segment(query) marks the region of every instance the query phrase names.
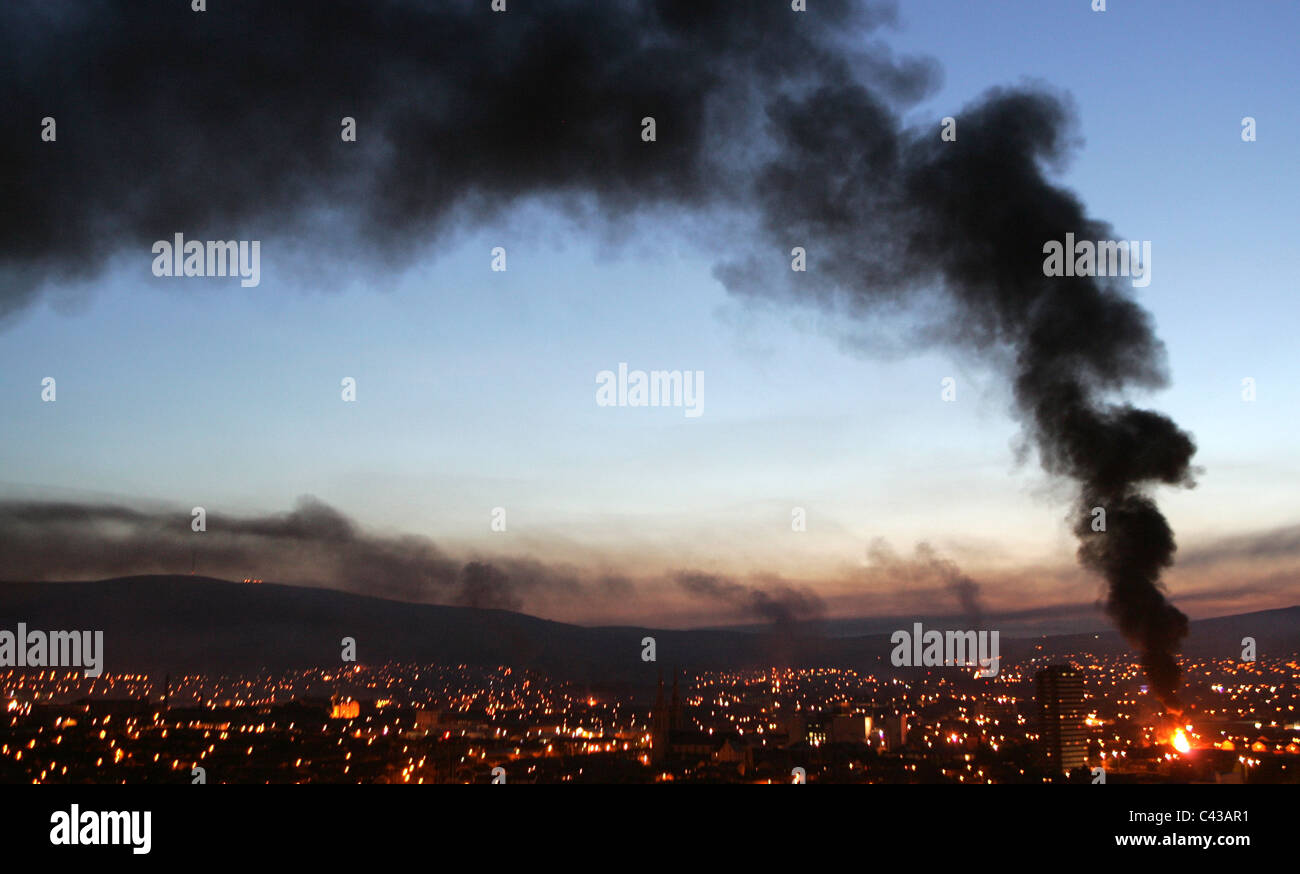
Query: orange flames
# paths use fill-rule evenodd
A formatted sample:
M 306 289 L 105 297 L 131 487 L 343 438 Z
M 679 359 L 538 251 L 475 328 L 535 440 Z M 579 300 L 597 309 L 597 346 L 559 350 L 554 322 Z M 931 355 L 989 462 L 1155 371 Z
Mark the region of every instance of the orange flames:
M 1170 741 L 1173 746 L 1179 753 L 1185 754 L 1191 751 L 1191 745 L 1187 736 L 1182 727 L 1176 729 Z

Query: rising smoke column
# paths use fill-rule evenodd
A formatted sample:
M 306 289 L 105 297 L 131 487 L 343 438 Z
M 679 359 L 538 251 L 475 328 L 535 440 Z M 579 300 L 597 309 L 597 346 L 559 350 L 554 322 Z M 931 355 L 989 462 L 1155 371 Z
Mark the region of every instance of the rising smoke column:
M 1154 484 L 1192 485 L 1194 443 L 1167 416 L 1110 400 L 1128 388 L 1154 388 L 1166 384 L 1163 346 L 1154 334 L 1149 317 L 1112 277 L 1045 277 L 1042 244 L 1074 232 L 1079 239 L 1114 239 L 1109 226 L 1089 218 L 1075 196 L 1045 179 L 1043 168 L 1061 165 L 1071 141 L 1072 115 L 1066 102 L 1045 92 L 997 90 L 958 114 L 958 141 L 942 142 L 937 129 L 902 130 L 882 100 L 855 82 L 825 87 L 807 101 L 778 100 L 768 111 L 780 150 L 761 175 L 757 187 L 769 238 L 809 243 L 809 262 L 825 264 L 824 275 L 786 280 L 779 292 L 853 312 L 870 312 L 886 301 L 940 287 L 945 297 L 945 317 L 930 326 L 935 338 L 978 352 L 1010 369 L 1017 411 L 1047 471 L 1078 482 L 1077 536 L 1081 563 L 1101 574 L 1107 583 L 1106 610 L 1136 647 L 1159 698 L 1176 708 L 1178 673 L 1174 650 L 1187 630 L 1187 618 L 1166 600 L 1158 580 L 1176 550 L 1172 532 L 1147 490 Z M 721 267 L 718 275 L 739 291 L 769 270 L 756 257 Z M 1092 531 L 1094 507 L 1106 510 L 1106 530 Z
M 853 317 L 942 298 L 944 314 L 921 340 L 974 350 L 1011 373 L 1017 410 L 1046 470 L 1078 482 L 1080 559 L 1108 581 L 1107 610 L 1139 650 L 1158 693 L 1172 703 L 1178 678 L 1174 652 L 1187 619 L 1165 600 L 1158 578 L 1174 555 L 1173 534 L 1148 493 L 1153 484 L 1190 485 L 1192 440 L 1166 417 L 1116 401 L 1126 390 L 1164 385 L 1164 355 L 1146 313 L 1111 279 L 1043 276 L 1041 247 L 1048 240 L 1113 238 L 1108 226 L 1089 217 L 1076 197 L 1045 178 L 1069 154 L 1073 115 L 1067 102 L 1038 88 L 996 90 L 957 113 L 957 141 L 941 142 L 937 118 L 910 130 L 899 114 L 932 90 L 939 76 L 930 61 L 894 57 L 871 36 L 894 19 L 893 4 L 820 0 L 803 14 L 776 0 L 625 0 L 510 4 L 510 12 L 493 15 L 486 3 L 392 0 L 225 4 L 196 15 L 183 2 L 11 0 L 0 7 L 0 51 L 8 62 L 2 89 L 17 133 L 0 139 L 0 321 L 24 310 L 48 281 L 93 277 L 117 254 L 143 272 L 151 242 L 182 231 L 189 239 L 271 238 L 277 233 L 318 243 L 317 251 L 401 268 L 449 229 L 479 226 L 523 201 L 541 197 L 594 208 L 602 221 L 654 208 L 683 215 L 716 209 L 753 219 L 752 233 L 728 237 L 721 223 L 709 244 L 728 250 L 716 274 L 737 295 L 801 300 Z M 808 247 L 809 272 L 792 276 L 787 259 L 792 246 Z M 475 569 L 471 589 L 489 595 L 501 586 Z M 338 140 L 342 116 L 358 120 L 356 143 Z M 37 137 L 44 116 L 58 119 L 57 143 Z M 1107 531 L 1092 532 L 1090 510 L 1107 510 Z M 656 118 L 658 139 L 643 142 L 641 120 Z
M 1107 399 L 1124 388 L 1164 385 L 1164 352 L 1145 311 L 1123 295 L 1118 280 L 1090 277 L 1053 278 L 1042 275 L 1042 244 L 1073 232 L 1094 240 L 1114 238 L 1109 228 L 1088 219 L 1076 199 L 1043 179 L 1038 164 L 1060 158 L 1060 105 L 1037 96 L 997 95 L 968 116 L 963 147 L 949 150 L 930 144 L 906 185 L 914 203 L 922 204 L 925 231 L 914 235 L 914 251 L 932 258 L 963 311 L 982 314 L 996 339 L 1012 350 L 1015 400 L 1047 471 L 1078 481 L 1079 558 L 1107 581 L 1106 610 L 1138 649 L 1155 691 L 1168 706 L 1175 706 L 1179 670 L 1173 651 L 1187 631 L 1187 618 L 1166 600 L 1159 583 L 1161 571 L 1172 563 L 1175 545 L 1171 529 L 1146 490 L 1153 484 L 1192 485 L 1193 440 L 1164 415 Z M 1106 511 L 1105 531 L 1093 531 L 1091 512 L 1098 506 Z

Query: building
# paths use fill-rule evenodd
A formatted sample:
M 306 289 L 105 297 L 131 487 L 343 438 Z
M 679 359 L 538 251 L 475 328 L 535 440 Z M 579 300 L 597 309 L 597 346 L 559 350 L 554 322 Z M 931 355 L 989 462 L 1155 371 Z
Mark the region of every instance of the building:
M 657 766 L 666 764 L 693 765 L 707 763 L 713 760 L 718 749 L 723 746 L 724 738 L 693 728 L 688 728 L 684 703 L 678 689 L 678 671 L 674 667 L 671 700 L 666 706 L 662 674 L 659 679 L 658 691 L 652 717 L 651 748 L 651 763 Z
M 837 713 L 831 718 L 829 726 L 829 743 L 843 743 L 866 744 L 873 731 L 874 724 L 872 715 L 865 713 L 856 712 L 852 713 Z
M 869 727 L 870 733 L 869 742 L 883 749 L 894 751 L 901 751 L 906 745 L 909 734 L 909 721 L 910 717 L 908 713 L 893 711 L 883 709 L 875 712 L 872 722 Z
M 684 718 L 681 701 L 679 695 L 677 669 L 674 667 L 671 698 L 671 704 L 665 708 L 663 678 L 661 673 L 659 678 L 657 696 L 652 715 L 652 730 L 651 741 L 652 761 L 658 764 L 667 760 L 671 751 L 671 736 L 682 732 L 684 728 Z
M 1041 751 L 1045 765 L 1051 772 L 1064 773 L 1085 765 L 1087 756 L 1087 738 L 1082 676 L 1069 665 L 1052 665 L 1037 672 L 1035 677 Z

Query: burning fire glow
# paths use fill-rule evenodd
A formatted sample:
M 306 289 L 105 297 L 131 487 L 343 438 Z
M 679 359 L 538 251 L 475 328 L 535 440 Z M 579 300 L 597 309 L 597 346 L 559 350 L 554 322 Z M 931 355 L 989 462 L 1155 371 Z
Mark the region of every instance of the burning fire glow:
M 1190 752 L 1191 746 L 1187 736 L 1180 726 L 1174 733 L 1171 739 L 1172 746 L 1180 753 L 1184 754 Z

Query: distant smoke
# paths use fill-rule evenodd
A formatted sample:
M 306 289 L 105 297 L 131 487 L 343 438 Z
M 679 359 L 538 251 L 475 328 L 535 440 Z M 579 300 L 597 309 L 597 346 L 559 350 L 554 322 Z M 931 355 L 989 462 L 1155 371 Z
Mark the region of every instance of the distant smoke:
M 676 581 L 683 591 L 694 596 L 703 597 L 736 609 L 751 617 L 770 623 L 775 631 L 788 634 L 800 626 L 824 618 L 825 606 L 821 598 L 809 588 L 792 586 L 784 583 L 773 583 L 763 588 L 743 584 L 722 576 L 697 572 L 683 571 L 676 574 Z
M 120 506 L 67 503 L 0 502 L 0 549 L 4 578 L 21 581 L 92 579 L 148 573 L 187 573 L 194 559 L 203 575 L 237 579 L 253 577 L 272 582 L 322 585 L 381 597 L 516 610 L 522 606 L 524 594 L 578 594 L 583 586 L 575 579 L 543 571 L 527 562 L 459 563 L 443 554 L 429 539 L 412 536 L 385 536 L 362 531 L 346 516 L 312 497 L 303 497 L 292 512 L 248 518 L 208 513 L 206 532 L 192 532 L 190 515 L 183 511 L 142 511 Z
M 1204 566 L 1232 560 L 1277 560 L 1293 561 L 1300 557 L 1300 525 L 1292 525 L 1244 535 L 1239 534 L 1208 542 L 1183 553 L 1179 561 L 1181 567 Z
M 491 564 L 479 562 L 470 562 L 461 569 L 461 582 L 460 603 L 473 607 L 498 607 L 517 610 L 522 606 L 522 601 L 513 594 L 511 580 L 506 574 Z
M 980 586 L 972 579 L 963 573 L 953 560 L 938 557 L 929 543 L 922 542 L 916 546 L 916 553 L 942 581 L 946 589 L 955 596 L 965 616 L 978 628 L 982 620 L 983 610 L 980 601 Z
M 964 573 L 953 560 L 939 557 L 931 545 L 924 541 L 916 544 L 913 559 L 905 559 L 897 555 L 883 539 L 876 539 L 869 545 L 867 553 L 873 571 L 883 576 L 887 582 L 907 582 L 918 581 L 924 583 L 937 582 L 954 596 L 963 615 L 976 628 L 980 627 L 984 613 L 980 597 L 980 585 Z
M 319 0 L 285 9 L 279 2 L 224 4 L 199 15 L 177 2 L 11 0 L 0 8 L 0 51 L 8 62 L 6 115 L 18 128 L 0 141 L 0 319 L 30 303 L 45 280 L 96 275 L 111 255 L 127 250 L 143 276 L 150 242 L 181 231 L 192 240 L 324 235 L 328 250 L 400 263 L 450 225 L 487 221 L 520 201 L 543 196 L 608 219 L 644 209 L 718 209 L 756 221 L 754 232 L 710 243 L 733 253 L 716 273 L 737 295 L 795 299 L 861 317 L 888 305 L 947 297 L 924 337 L 974 351 L 1009 369 L 1018 413 L 1047 470 L 1078 483 L 1080 559 L 1108 580 L 1107 610 L 1140 652 L 1157 692 L 1171 702 L 1177 686 L 1176 649 L 1187 619 L 1166 601 L 1158 579 L 1174 554 L 1173 534 L 1148 493 L 1152 484 L 1191 485 L 1192 439 L 1167 417 L 1112 400 L 1127 390 L 1165 385 L 1164 353 L 1147 316 L 1112 278 L 1043 276 L 1042 248 L 1048 240 L 1115 238 L 1070 192 L 1047 181 L 1043 170 L 1062 166 L 1073 140 L 1073 114 L 1066 101 L 1037 89 L 995 90 L 957 113 L 956 142 L 941 142 L 937 117 L 911 130 L 900 125 L 899 112 L 931 92 L 939 77 L 931 61 L 894 58 L 866 36 L 893 18 L 893 5 L 820 0 L 799 14 L 784 4 L 703 0 L 519 3 L 497 15 L 485 3 Z M 453 586 L 424 551 L 411 569 L 404 546 L 392 542 L 375 557 L 434 585 Z M 496 598 L 497 580 L 475 571 L 468 589 Z M 57 118 L 58 142 L 40 142 L 37 122 Z M 357 118 L 358 142 L 340 142 L 340 118 Z M 788 269 L 793 246 L 807 247 L 808 272 Z M 657 141 L 641 141 L 641 119 L 655 117 Z M 1093 506 L 1108 512 L 1104 533 L 1089 528 Z

